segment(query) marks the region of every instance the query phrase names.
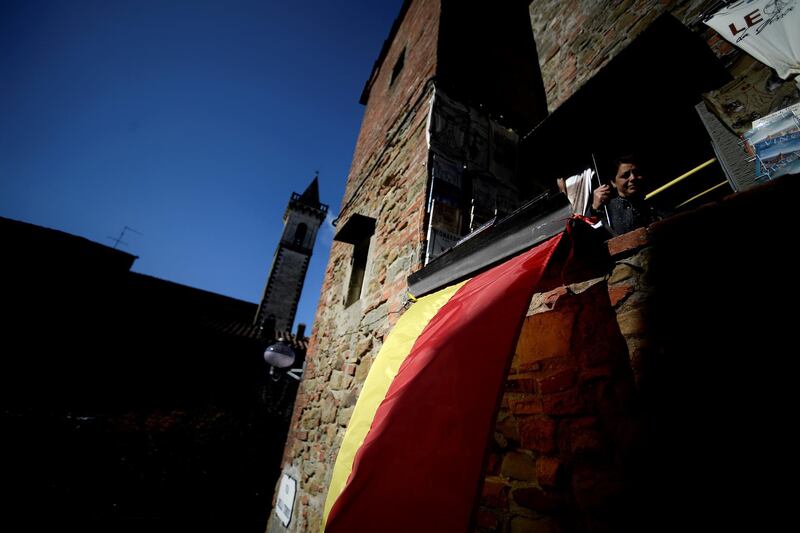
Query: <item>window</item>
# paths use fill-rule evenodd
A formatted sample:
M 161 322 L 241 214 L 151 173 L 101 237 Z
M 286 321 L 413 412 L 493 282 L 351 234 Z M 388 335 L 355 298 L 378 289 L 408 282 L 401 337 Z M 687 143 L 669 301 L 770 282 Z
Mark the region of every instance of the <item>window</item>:
M 297 226 L 293 242 L 294 246 L 302 246 L 304 242 L 307 231 L 307 224 L 302 223 Z
M 402 70 L 404 66 L 404 62 L 405 58 L 406 48 L 403 48 L 399 55 L 397 60 L 392 70 L 390 81 L 390 86 L 392 86 Z
M 344 301 L 344 306 L 348 307 L 360 299 L 362 288 L 366 274 L 369 251 L 370 241 L 375 229 L 375 219 L 358 214 L 353 214 L 335 235 L 334 240 L 351 244 L 353 245 L 350 274 Z
M 368 236 L 358 243 L 354 245 L 353 254 L 351 261 L 351 271 L 345 303 L 346 308 L 360 299 L 361 292 L 365 275 L 369 248 L 370 237 Z

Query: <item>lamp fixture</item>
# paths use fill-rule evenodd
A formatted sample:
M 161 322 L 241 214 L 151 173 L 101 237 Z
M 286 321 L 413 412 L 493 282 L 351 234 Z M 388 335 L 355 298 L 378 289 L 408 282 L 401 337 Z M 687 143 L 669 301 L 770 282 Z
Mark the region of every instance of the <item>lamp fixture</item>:
M 270 367 L 269 375 L 274 381 L 278 381 L 282 375 L 287 375 L 298 381 L 302 378 L 303 368 L 291 368 L 295 363 L 297 358 L 293 349 L 283 338 L 279 338 L 276 342 L 267 347 L 264 352 L 264 360 Z

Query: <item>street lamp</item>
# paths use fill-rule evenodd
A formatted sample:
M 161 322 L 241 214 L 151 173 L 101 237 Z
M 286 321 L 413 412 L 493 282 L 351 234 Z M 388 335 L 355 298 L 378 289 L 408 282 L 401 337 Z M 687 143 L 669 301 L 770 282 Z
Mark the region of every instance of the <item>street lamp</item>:
M 296 354 L 289 344 L 284 339 L 279 338 L 275 343 L 267 347 L 264 352 L 264 359 L 270 367 L 270 377 L 275 381 L 279 380 L 283 373 L 299 381 L 301 378 L 303 371 L 302 367 L 298 368 L 290 368 L 296 362 Z

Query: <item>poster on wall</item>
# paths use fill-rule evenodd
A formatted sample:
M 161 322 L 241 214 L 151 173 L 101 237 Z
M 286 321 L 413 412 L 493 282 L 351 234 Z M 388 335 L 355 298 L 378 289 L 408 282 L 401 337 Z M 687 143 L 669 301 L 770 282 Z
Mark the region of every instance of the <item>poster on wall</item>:
M 800 104 L 796 104 L 755 121 L 752 129 L 745 133 L 743 137 L 748 153 L 756 156 L 756 174 L 763 179 L 773 179 L 786 174 L 800 173 Z
M 426 256 L 426 264 L 451 248 L 457 244 L 461 238 L 461 236 L 432 228 L 429 228 L 428 248 Z
M 443 182 L 451 185 L 459 189 L 463 189 L 463 165 L 455 162 L 441 155 L 434 152 L 431 157 L 431 176 L 435 182 Z
M 489 150 L 489 120 L 474 109 L 470 109 L 470 122 L 469 135 L 467 145 L 467 163 L 469 169 L 483 171 L 488 170 Z
M 433 200 L 431 208 L 431 227 L 453 234 L 460 235 L 462 226 L 462 211 L 457 199 L 449 197 L 438 197 Z
M 725 39 L 775 70 L 781 78 L 786 79 L 790 76 L 800 74 L 800 0 L 744 0 L 735 2 L 720 10 L 704 22 L 716 31 Z
M 517 154 L 518 136 L 514 131 L 503 126 L 491 120 L 490 137 L 489 166 L 491 174 L 498 179 L 509 184 L 513 182 L 517 166 Z
M 753 121 L 786 107 L 800 98 L 800 89 L 791 81 L 783 81 L 775 77 L 772 69 L 748 55 L 743 54 L 731 68 L 732 81 L 720 88 L 705 94 L 704 99 L 710 110 L 735 134 L 741 135 L 750 129 Z
M 429 129 L 429 143 L 431 148 L 453 159 L 461 161 L 465 158 L 467 134 L 469 127 L 469 112 L 466 107 L 449 98 L 443 93 L 437 89 L 434 95 L 431 111 Z
M 283 474 L 278 491 L 275 509 L 276 514 L 285 528 L 288 526 L 291 520 L 296 491 L 296 480 L 285 474 Z
M 496 214 L 497 202 L 497 181 L 490 176 L 475 173 L 470 175 L 472 188 L 472 211 L 480 217 L 487 219 L 492 217 Z
M 800 173 L 800 132 L 795 132 L 764 141 L 755 145 L 756 153 L 759 154 L 757 172 L 759 174 L 766 174 L 772 179 L 788 174 L 795 174 Z

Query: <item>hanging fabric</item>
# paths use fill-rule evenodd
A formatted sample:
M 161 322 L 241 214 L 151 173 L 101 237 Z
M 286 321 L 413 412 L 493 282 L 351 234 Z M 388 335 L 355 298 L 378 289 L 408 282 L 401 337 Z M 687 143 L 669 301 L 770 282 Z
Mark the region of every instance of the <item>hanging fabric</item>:
M 749 0 L 734 3 L 728 7 L 724 7 L 704 22 L 714 29 L 725 39 L 775 70 L 781 78 L 786 79 L 790 76 L 800 74 L 800 0 Z
M 595 174 L 592 169 L 586 169 L 581 173 L 565 179 L 563 185 L 564 189 L 563 191 L 566 195 L 572 207 L 573 214 L 585 216 L 589 215 L 589 206 L 591 201 L 592 189 L 592 180 Z
M 478 489 L 487 443 L 491 434 L 497 403 L 529 301 L 551 267 L 554 257 L 563 258 L 566 254 L 555 252 L 566 236 L 562 233 L 532 249 L 466 281 L 418 299 L 400 319 L 387 338 L 371 368 L 356 405 L 336 461 L 324 508 L 323 530 L 328 533 L 372 531 L 390 532 L 467 532 Z

